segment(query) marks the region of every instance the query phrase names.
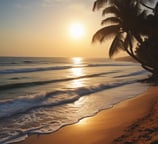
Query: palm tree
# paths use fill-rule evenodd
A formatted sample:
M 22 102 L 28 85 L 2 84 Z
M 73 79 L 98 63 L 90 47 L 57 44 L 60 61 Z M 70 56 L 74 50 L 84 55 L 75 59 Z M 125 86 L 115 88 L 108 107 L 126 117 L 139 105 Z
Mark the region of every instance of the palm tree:
M 125 3 L 121 3 L 117 0 L 103 10 L 102 15 L 105 16 L 105 14 L 109 14 L 110 13 L 114 15 L 107 17 L 103 20 L 101 24 L 106 26 L 95 33 L 92 40 L 94 42 L 98 40 L 101 42 L 103 42 L 107 37 L 108 36 L 114 35 L 115 37 L 111 45 L 110 52 L 109 50 L 109 55 L 110 57 L 114 55 L 120 48 L 124 50 L 127 50 L 130 54 L 134 53 L 132 51 L 132 45 L 134 37 L 139 41 L 141 42 L 142 41 L 141 36 L 136 33 L 135 30 L 138 27 L 135 27 L 135 25 L 134 20 L 138 19 L 138 5 L 133 5 L 132 0 L 130 0 L 130 2 L 126 0 Z M 129 51 L 128 46 L 130 46 L 130 50 Z M 111 23 L 109 26 L 108 23 Z M 97 6 L 95 3 L 95 7 Z
M 148 45 L 150 39 L 150 43 L 153 42 L 154 38 L 151 41 L 151 36 L 152 37 L 158 36 L 158 32 L 157 25 L 156 25 L 154 30 L 153 28 L 153 21 L 155 22 L 157 20 L 153 20 L 152 22 L 150 22 L 149 15 L 147 15 L 147 11 L 142 9 L 141 7 L 143 6 L 154 11 L 154 13 L 157 8 L 155 6 L 155 9 L 150 7 L 146 5 L 147 0 L 96 0 L 94 4 L 93 10 L 104 8 L 102 12 L 103 17 L 106 13 L 107 14 L 106 18 L 103 20 L 101 24 L 106 26 L 94 33 L 94 35 L 92 40 L 93 42 L 100 41 L 102 44 L 107 37 L 112 36 L 114 37 L 111 45 L 109 51 L 109 56 L 111 57 L 115 54 L 120 50 L 124 50 L 125 51 L 132 57 L 140 63 L 142 64 L 142 67 L 149 71 L 153 73 L 155 73 L 155 66 L 157 67 L 157 65 L 156 65 L 151 64 L 151 56 L 153 55 L 148 56 L 148 60 L 147 60 L 145 55 L 142 54 L 146 46 L 147 40 L 148 38 Z M 134 43 L 136 43 L 138 47 L 134 47 Z M 152 49 L 155 50 L 155 48 Z

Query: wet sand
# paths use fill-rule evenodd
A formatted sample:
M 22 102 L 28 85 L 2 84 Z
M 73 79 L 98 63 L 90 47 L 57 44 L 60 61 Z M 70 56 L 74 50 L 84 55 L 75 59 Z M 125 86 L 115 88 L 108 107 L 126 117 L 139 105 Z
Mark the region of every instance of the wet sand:
M 125 144 L 158 144 L 158 86 L 153 86 L 148 90 L 144 93 L 134 98 L 125 101 L 118 104 L 110 109 L 99 112 L 98 114 L 92 117 L 86 118 L 77 123 L 72 125 L 66 126 L 55 132 L 51 134 L 43 135 L 31 135 L 24 141 L 18 144 Z

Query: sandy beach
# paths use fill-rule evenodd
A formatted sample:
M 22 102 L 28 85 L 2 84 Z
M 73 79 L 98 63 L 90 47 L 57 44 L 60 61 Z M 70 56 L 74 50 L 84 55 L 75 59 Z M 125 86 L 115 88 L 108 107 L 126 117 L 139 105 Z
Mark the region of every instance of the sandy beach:
M 26 140 L 18 144 L 76 144 L 125 144 L 123 143 L 130 144 L 136 143 L 139 144 L 158 144 L 158 120 L 157 122 L 158 116 L 158 86 L 153 86 L 148 90 L 144 93 L 132 99 L 127 100 L 118 104 L 110 109 L 99 112 L 98 114 L 92 117 L 86 118 L 75 124 L 68 126 L 66 126 L 55 132 L 51 134 L 43 135 L 33 135 L 29 136 Z

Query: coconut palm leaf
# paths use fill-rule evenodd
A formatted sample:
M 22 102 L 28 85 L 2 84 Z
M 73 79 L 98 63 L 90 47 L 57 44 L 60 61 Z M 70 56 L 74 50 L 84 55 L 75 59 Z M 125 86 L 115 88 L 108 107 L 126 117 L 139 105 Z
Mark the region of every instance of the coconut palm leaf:
M 93 7 L 93 11 L 97 10 L 105 6 L 105 4 L 110 3 L 112 3 L 116 0 L 96 0 L 94 3 Z
M 140 4 L 147 8 L 151 10 L 154 10 L 154 8 L 150 7 L 142 2 L 140 2 Z
M 142 10 L 144 11 L 139 14 L 139 18 L 146 18 L 147 16 L 147 11 L 146 10 Z
M 136 0 L 143 3 L 149 3 L 151 4 L 156 1 L 154 0 Z
M 148 4 L 152 4 L 156 1 L 154 0 L 135 0 L 142 4 L 146 5 L 148 2 Z
M 143 42 L 143 40 L 140 34 L 139 34 L 135 32 L 135 34 L 133 31 L 133 35 L 138 42 L 141 43 Z
M 119 0 L 96 0 L 94 3 L 93 7 L 93 11 L 97 9 L 97 10 L 105 6 L 106 3 L 114 4 L 118 3 L 116 4 L 121 3 L 123 3 L 123 1 Z M 152 8 L 151 9 L 150 6 L 147 6 L 146 3 L 148 3 L 152 4 L 156 1 L 154 0 L 133 0 L 132 3 L 139 3 L 145 6 L 145 7 L 149 7 L 151 10 Z M 132 1 L 127 1 L 130 2 Z
M 98 41 L 103 42 L 105 38 L 109 38 L 111 36 L 115 35 L 119 32 L 120 28 L 120 27 L 119 23 L 118 25 L 113 25 L 105 27 L 97 31 L 94 35 L 92 39 L 92 42 L 94 42 Z
M 97 10 L 101 8 L 106 4 L 108 0 L 96 0 L 94 3 L 93 7 L 93 11 L 95 11 L 97 8 Z
M 122 50 L 123 48 L 123 43 L 124 43 L 122 39 L 123 38 L 122 33 L 119 32 L 115 37 L 110 47 L 109 52 L 109 56 L 111 57 L 115 54 L 119 52 L 119 50 Z
M 110 14 L 108 13 L 113 14 L 119 17 L 120 15 L 119 16 L 120 13 L 119 8 L 118 10 L 115 6 L 111 6 L 106 8 L 102 11 L 102 16 L 105 16 L 105 14 Z
M 125 39 L 124 40 L 124 47 L 126 51 L 129 47 L 132 48 L 133 48 L 133 42 L 134 40 L 132 35 L 131 32 L 128 32 L 126 35 Z
M 103 25 L 111 23 L 119 23 L 117 24 L 122 23 L 121 19 L 120 19 L 117 17 L 110 17 L 108 18 L 107 18 L 103 20 L 102 19 L 101 25 Z

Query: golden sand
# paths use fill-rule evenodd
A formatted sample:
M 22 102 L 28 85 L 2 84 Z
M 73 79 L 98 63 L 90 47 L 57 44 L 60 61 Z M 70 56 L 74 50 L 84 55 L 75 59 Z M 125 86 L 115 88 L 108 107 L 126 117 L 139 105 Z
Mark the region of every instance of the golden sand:
M 29 136 L 26 140 L 19 144 L 121 144 L 125 143 L 132 144 L 158 144 L 158 88 L 156 85 L 155 87 L 151 87 L 148 91 L 132 99 L 127 100 L 118 104 L 111 109 L 105 110 L 92 117 L 84 119 L 77 123 L 72 125 L 66 126 L 55 132 L 51 134 L 43 135 L 33 135 Z

